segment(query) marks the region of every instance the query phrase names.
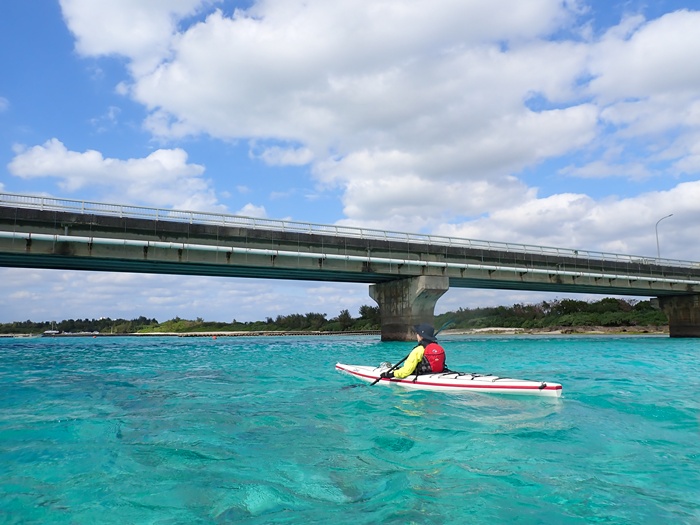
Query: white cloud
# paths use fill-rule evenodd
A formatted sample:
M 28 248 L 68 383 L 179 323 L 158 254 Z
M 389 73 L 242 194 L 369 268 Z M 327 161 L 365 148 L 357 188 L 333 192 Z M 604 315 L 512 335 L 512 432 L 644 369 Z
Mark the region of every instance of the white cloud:
M 613 253 L 647 255 L 656 255 L 655 223 L 660 218 L 673 212 L 675 225 L 664 235 L 663 257 L 687 260 L 700 260 L 700 248 L 693 239 L 698 235 L 694 225 L 700 222 L 700 208 L 696 205 L 700 200 L 700 180 L 680 184 L 668 191 L 654 191 L 627 198 L 609 198 L 599 202 L 584 194 L 557 194 L 547 197 L 526 199 L 521 204 L 508 209 L 501 209 L 484 218 L 461 225 L 444 225 L 436 229 L 436 233 L 449 236 L 505 242 L 512 242 L 516 238 L 518 243 Z
M 273 137 L 306 143 L 313 151 L 323 153 L 330 147 L 346 151 L 381 141 L 392 146 L 397 140 L 419 142 L 429 137 L 431 143 L 449 135 L 455 125 L 472 131 L 520 106 L 526 93 L 540 92 L 556 100 L 571 92 L 571 81 L 585 55 L 576 45 L 539 42 L 502 52 L 499 46 L 504 40 L 530 38 L 549 28 L 565 13 L 557 2 L 541 1 L 524 4 L 511 2 L 485 3 L 441 2 L 427 11 L 417 4 L 339 2 L 269 2 L 257 4 L 250 13 L 240 11 L 231 19 L 218 12 L 184 32 L 174 46 L 174 57 L 151 74 L 134 79 L 133 95 L 153 111 L 147 125 L 157 134 L 176 136 L 204 131 L 218 137 Z M 520 17 L 503 17 L 498 8 L 517 10 Z M 557 61 L 556 70 L 547 66 Z
M 313 153 L 307 148 L 282 148 L 274 146 L 265 149 L 259 154 L 255 154 L 251 152 L 251 155 L 256 158 L 262 159 L 264 163 L 270 166 L 300 166 L 308 164 L 313 160 Z
M 682 9 L 653 20 L 631 15 L 598 36 L 586 22 L 584 3 L 554 0 L 469 2 L 445 0 L 429 4 L 363 0 L 265 0 L 227 14 L 202 1 L 154 2 L 145 7 L 113 2 L 103 14 L 77 0 L 61 4 L 83 55 L 121 54 L 134 64 L 132 77 L 118 88 L 148 109 L 145 127 L 163 140 L 202 134 L 225 140 L 248 139 L 254 156 L 270 166 L 309 166 L 319 190 L 341 190 L 346 224 L 408 230 L 449 229 L 481 237 L 571 243 L 649 251 L 649 235 L 620 230 L 625 206 L 649 221 L 678 190 L 653 194 L 663 205 L 644 196 L 612 198 L 598 202 L 589 195 L 563 192 L 539 198 L 540 189 L 522 174 L 552 160 L 581 151 L 580 157 L 552 170 L 551 176 L 575 176 L 581 179 L 644 181 L 664 175 L 694 175 L 700 167 L 697 137 L 700 130 L 700 67 L 693 54 L 700 46 L 700 13 Z M 136 25 L 152 16 L 154 26 L 148 35 L 101 34 L 81 22 L 80 6 L 88 10 L 91 23 L 136 9 Z M 264 207 L 250 204 L 246 214 L 264 214 Z
M 696 146 L 691 148 L 691 153 L 674 163 L 673 168 L 678 174 L 686 174 L 697 175 L 700 171 L 700 149 Z
M 91 119 L 91 124 L 94 126 L 98 133 L 102 133 L 107 131 L 115 127 L 118 123 L 118 118 L 121 112 L 121 109 L 115 106 L 110 106 L 104 114 L 98 117 Z
M 202 21 L 184 29 L 172 42 L 172 57 L 147 74 L 135 76 L 129 93 L 151 111 L 145 125 L 156 135 L 173 138 L 202 133 L 225 139 L 270 139 L 282 143 L 255 155 L 269 165 L 312 165 L 312 173 L 323 183 L 344 189 L 345 214 L 350 222 L 362 222 L 382 208 L 393 225 L 426 227 L 450 212 L 466 214 L 482 213 L 488 204 L 476 202 L 428 215 L 419 223 L 403 204 L 395 207 L 388 201 L 379 209 L 369 187 L 378 179 L 402 186 L 384 195 L 399 194 L 418 177 L 420 186 L 453 185 L 472 195 L 472 189 L 507 184 L 499 193 L 506 197 L 502 205 L 509 205 L 508 196 L 523 190 L 512 174 L 546 159 L 581 148 L 596 136 L 597 108 L 578 102 L 576 79 L 585 66 L 587 49 L 580 43 L 546 41 L 540 38 L 568 23 L 577 7 L 550 0 L 522 3 L 503 0 L 496 3 L 444 1 L 430 7 L 402 2 L 260 2 L 229 17 L 216 10 Z M 545 100 L 564 103 L 563 107 L 532 111 L 524 104 L 535 93 Z
M 210 0 L 150 0 L 146 2 L 139 0 L 127 0 L 94 2 L 90 0 L 60 0 L 61 9 L 67 25 L 76 38 L 76 48 L 79 53 L 86 56 L 98 56 L 121 55 L 129 58 L 133 73 L 139 75 L 149 71 L 170 55 L 170 40 L 176 32 L 178 21 L 197 12 L 201 7 L 214 2 Z
M 695 57 L 700 46 L 700 11 L 679 10 L 648 21 L 638 16 L 623 21 L 620 25 L 609 30 L 600 41 L 591 46 L 589 71 L 593 76 L 587 89 L 597 100 L 601 108 L 601 118 L 604 124 L 613 129 L 612 135 L 606 139 L 608 143 L 625 144 L 624 153 L 627 158 L 636 157 L 638 163 L 647 164 L 664 160 L 675 160 L 675 166 L 670 172 L 699 173 L 693 151 L 694 140 L 688 139 L 700 133 L 700 65 Z
M 317 312 L 326 313 L 329 318 L 337 315 L 341 309 L 348 308 L 355 317 L 361 304 L 374 305 L 368 294 L 367 286 L 346 283 L 312 284 L 293 281 L 275 281 L 248 279 L 70 271 L 0 268 L 0 295 L 14 299 L 0 303 L 0 322 L 22 321 L 28 319 L 39 321 L 61 320 L 71 318 L 97 318 L 104 317 L 132 319 L 141 315 L 163 321 L 177 317 L 192 319 L 199 317 L 214 321 L 253 321 L 295 313 Z M 17 312 L 22 312 L 20 319 Z
M 62 142 L 54 138 L 41 145 L 28 148 L 17 146 L 15 150 L 16 155 L 7 167 L 11 174 L 26 179 L 50 177 L 59 179 L 59 185 L 64 191 L 72 192 L 85 187 L 101 187 L 111 201 L 196 210 L 209 210 L 219 208 L 215 194 L 208 181 L 202 177 L 204 166 L 187 163 L 187 155 L 182 149 L 159 149 L 144 158 L 122 160 L 104 157 L 100 152 L 93 150 L 78 152 L 68 150 Z
M 148 6 L 112 3 L 106 10 L 96 10 L 83 0 L 72 0 L 62 3 L 67 23 L 76 36 L 80 53 L 87 55 L 121 54 L 134 63 L 132 84 L 120 87 L 151 111 L 145 125 L 156 135 L 173 138 L 202 133 L 225 139 L 271 139 L 281 142 L 255 155 L 268 165 L 297 166 L 312 163 L 312 173 L 324 184 L 342 188 L 348 222 L 374 220 L 381 209 L 393 225 L 427 227 L 451 213 L 470 215 L 482 213 L 498 199 L 479 199 L 487 193 L 504 196 L 501 205 L 507 207 L 523 188 L 512 174 L 546 159 L 578 149 L 595 137 L 598 113 L 594 105 L 578 103 L 576 79 L 585 65 L 586 46 L 566 41 L 549 42 L 543 37 L 570 24 L 582 7 L 575 2 L 563 3 L 555 0 L 476 2 L 445 0 L 429 6 L 395 1 L 271 1 L 253 3 L 248 10 L 238 9 L 230 17 L 216 10 L 198 22 L 178 27 L 176 22 L 207 7 L 206 1 L 152 2 Z M 396 199 L 416 186 L 423 188 L 439 185 L 476 198 L 452 202 L 449 207 L 431 213 L 425 208 L 418 222 L 412 210 L 415 198 L 404 204 Z M 532 112 L 524 103 L 534 95 L 565 106 Z M 116 20 L 115 29 L 102 34 L 94 29 L 105 16 Z M 133 8 L 135 23 L 121 32 L 120 28 Z M 378 208 L 376 189 L 387 197 Z
M 620 35 L 619 26 L 609 31 L 592 51 L 591 71 L 595 77 L 590 84 L 591 91 L 607 101 L 634 97 L 642 98 L 673 93 L 680 95 L 697 92 L 697 87 L 700 83 L 700 66 L 697 62 L 697 51 L 700 47 L 700 12 L 682 10 L 666 14 L 658 19 L 642 23 L 641 18 L 634 18 L 634 25 Z
M 8 99 L 0 96 L 0 112 L 6 111 L 9 108 L 10 104 Z
M 234 215 L 238 215 L 255 218 L 266 218 L 267 214 L 264 206 L 258 206 L 248 203 Z

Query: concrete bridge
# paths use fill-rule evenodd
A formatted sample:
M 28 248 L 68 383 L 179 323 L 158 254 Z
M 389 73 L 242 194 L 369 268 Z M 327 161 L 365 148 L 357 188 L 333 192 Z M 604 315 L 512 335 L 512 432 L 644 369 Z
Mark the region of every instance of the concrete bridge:
M 700 263 L 647 257 L 548 247 L 275 220 L 210 213 L 159 209 L 0 193 L 0 266 L 35 268 L 243 277 L 366 283 L 381 312 L 383 340 L 412 340 L 411 326 L 420 322 L 432 322 L 436 302 L 450 287 L 487 288 L 655 297 L 669 319 L 671 337 L 700 337 Z

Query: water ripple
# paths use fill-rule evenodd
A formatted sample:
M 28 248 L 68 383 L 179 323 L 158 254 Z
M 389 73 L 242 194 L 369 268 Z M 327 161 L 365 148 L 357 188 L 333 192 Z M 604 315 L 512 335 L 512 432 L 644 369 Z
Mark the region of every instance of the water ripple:
M 0 460 L 3 467 L 0 523 L 364 523 L 633 523 L 700 523 L 700 356 L 693 341 L 651 337 L 462 337 L 444 338 L 451 368 L 519 377 L 550 379 L 564 384 L 564 397 L 556 400 L 474 394 L 450 395 L 360 384 L 333 369 L 336 362 L 370 364 L 401 359 L 410 348 L 400 343 L 381 343 L 373 337 L 218 338 L 99 338 L 0 340 Z

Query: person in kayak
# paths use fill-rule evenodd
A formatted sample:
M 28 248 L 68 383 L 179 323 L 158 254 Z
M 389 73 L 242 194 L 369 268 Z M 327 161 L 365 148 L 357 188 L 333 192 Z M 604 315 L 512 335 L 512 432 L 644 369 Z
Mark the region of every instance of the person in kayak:
M 445 354 L 444 349 L 438 344 L 435 334 L 433 326 L 429 324 L 420 324 L 414 327 L 418 344 L 411 352 L 406 359 L 402 367 L 396 370 L 381 373 L 381 378 L 395 378 L 402 379 L 414 373 L 417 375 L 435 373 L 442 373 L 445 369 Z

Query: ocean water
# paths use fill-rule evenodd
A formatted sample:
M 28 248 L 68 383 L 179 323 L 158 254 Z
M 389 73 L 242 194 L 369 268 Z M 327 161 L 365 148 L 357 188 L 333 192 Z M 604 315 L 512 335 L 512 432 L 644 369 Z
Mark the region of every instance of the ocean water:
M 700 524 L 700 341 L 659 336 L 449 336 L 441 338 L 452 369 L 563 383 L 561 399 L 467 393 L 453 394 L 404 390 L 397 386 L 369 385 L 334 371 L 334 363 L 373 364 L 404 358 L 411 343 L 381 343 L 377 337 L 327 337 L 192 338 L 152 337 L 0 339 L 0 524 L 225 524 L 314 523 L 335 524 L 548 524 L 611 523 L 630 524 Z

